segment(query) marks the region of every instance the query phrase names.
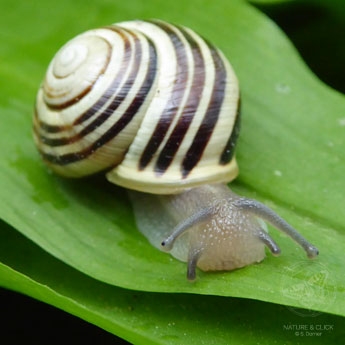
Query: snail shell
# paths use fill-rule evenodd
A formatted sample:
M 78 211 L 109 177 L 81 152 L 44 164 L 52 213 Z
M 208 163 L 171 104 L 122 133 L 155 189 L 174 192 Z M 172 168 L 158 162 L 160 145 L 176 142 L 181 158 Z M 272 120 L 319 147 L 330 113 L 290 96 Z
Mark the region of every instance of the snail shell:
M 155 247 L 168 251 L 179 259 L 187 262 L 187 278 L 194 280 L 197 266 L 204 270 L 229 270 L 260 261 L 265 257 L 265 245 L 276 255 L 280 253 L 280 249 L 264 228 L 259 218 L 269 222 L 292 237 L 307 253 L 308 257 L 315 257 L 318 251 L 294 229 L 271 210 L 259 202 L 237 196 L 224 184 L 235 178 L 238 172 L 234 151 L 239 131 L 239 114 L 240 102 L 238 82 L 231 65 L 219 50 L 190 29 L 155 20 L 151 21 L 129 21 L 85 32 L 73 39 L 60 49 L 50 64 L 45 78 L 38 92 L 34 117 L 34 139 L 42 158 L 53 171 L 66 177 L 82 177 L 105 170 L 109 181 L 129 189 L 139 229 Z
M 112 169 L 106 174 L 109 181 L 124 187 L 151 193 L 167 194 L 175 193 L 187 188 L 206 183 L 231 181 L 239 172 L 233 154 L 239 128 L 239 89 L 237 79 L 232 68 L 221 52 L 190 30 L 163 22 L 130 21 L 86 32 L 69 41 L 57 54 L 51 63 L 37 98 L 34 128 L 36 143 L 41 155 L 50 168 L 61 175 L 75 177 L 85 176 L 99 171 Z

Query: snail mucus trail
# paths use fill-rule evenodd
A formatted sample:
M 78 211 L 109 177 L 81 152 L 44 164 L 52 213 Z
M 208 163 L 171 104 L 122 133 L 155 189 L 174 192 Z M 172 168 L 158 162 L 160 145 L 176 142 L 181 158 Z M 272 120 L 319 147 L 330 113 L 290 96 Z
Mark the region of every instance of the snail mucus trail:
M 155 247 L 171 252 L 174 257 L 187 262 L 187 278 L 195 280 L 197 266 L 203 270 L 231 270 L 264 260 L 266 245 L 275 256 L 281 251 L 258 219 L 266 221 L 287 234 L 302 247 L 312 259 L 319 251 L 273 211 L 259 202 L 238 196 L 225 185 L 237 176 L 238 172 L 234 151 L 239 131 L 239 90 L 237 78 L 229 62 L 219 50 L 190 29 L 155 20 L 151 21 L 129 21 L 85 32 L 68 42 L 57 53 L 50 64 L 37 96 L 34 118 L 34 139 L 43 160 L 56 173 L 69 177 L 82 177 L 104 170 L 109 181 L 129 189 L 139 229 Z

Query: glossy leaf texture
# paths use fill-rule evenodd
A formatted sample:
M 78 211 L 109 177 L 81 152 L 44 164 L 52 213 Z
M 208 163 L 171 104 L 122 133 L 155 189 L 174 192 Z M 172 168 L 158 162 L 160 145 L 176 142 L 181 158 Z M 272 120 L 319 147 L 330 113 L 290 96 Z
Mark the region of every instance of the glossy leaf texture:
M 1 112 L 0 141 L 3 152 L 0 162 L 0 216 L 9 226 L 1 236 L 2 246 L 12 231 L 18 231 L 44 250 L 35 249 L 35 258 L 29 249 L 34 245 L 27 241 L 23 249 L 37 266 L 28 267 L 19 245 L 22 240 L 17 233 L 2 252 L 3 267 L 0 274 L 0 285 L 29 294 L 80 316 L 113 332 L 124 336 L 118 325 L 126 315 L 107 314 L 106 306 L 120 303 L 116 296 L 108 300 L 113 293 L 130 299 L 140 295 L 156 317 L 156 298 L 175 314 L 178 305 L 188 305 L 187 309 L 207 314 L 207 305 L 212 304 L 209 314 L 224 304 L 236 310 L 253 306 L 253 310 L 264 309 L 271 313 L 284 308 L 250 301 L 200 295 L 240 297 L 342 315 L 345 310 L 344 288 L 345 284 L 343 251 L 345 240 L 345 222 L 343 214 L 345 182 L 345 98 L 319 81 L 306 66 L 292 45 L 275 24 L 257 10 L 243 1 L 150 1 L 129 0 L 125 2 L 107 1 L 38 1 L 10 3 L 0 0 L 0 6 L 5 16 L 1 22 L 0 73 L 0 106 Z M 242 127 L 237 153 L 241 176 L 231 185 L 236 192 L 262 201 L 278 212 L 320 249 L 320 257 L 310 262 L 300 248 L 285 236 L 272 229 L 270 233 L 282 247 L 282 254 L 278 259 L 268 255 L 263 263 L 232 272 L 210 273 L 198 272 L 198 279 L 193 285 L 185 280 L 185 265 L 151 247 L 136 229 L 132 212 L 125 190 L 109 184 L 102 176 L 81 180 L 66 180 L 53 175 L 43 165 L 34 147 L 31 135 L 31 120 L 35 95 L 49 61 L 60 46 L 75 35 L 85 30 L 114 22 L 138 18 L 159 18 L 191 27 L 221 48 L 234 66 L 241 84 L 243 115 Z M 66 269 L 69 273 L 63 294 L 56 287 L 58 280 L 50 274 L 64 276 Z M 157 295 L 152 292 L 187 293 L 195 295 Z M 105 289 L 101 297 L 94 297 L 95 288 Z M 93 303 L 101 303 L 103 307 L 93 309 Z M 10 259 L 18 263 L 19 267 L 12 267 Z M 85 284 L 81 297 L 78 288 Z M 196 326 L 204 330 L 205 324 L 201 323 Z M 44 261 L 44 267 L 39 267 L 40 260 Z M 220 318 L 219 325 L 226 327 Z M 157 337 L 154 341 L 165 343 Z M 221 307 L 223 317 L 226 308 Z
M 125 339 L 132 344 L 204 344 L 219 345 L 232 343 L 253 344 L 260 342 L 267 344 L 283 343 L 295 345 L 296 339 L 301 339 L 296 333 L 296 327 L 302 324 L 310 330 L 318 326 L 317 335 L 304 337 L 305 344 L 322 345 L 326 339 L 328 344 L 338 344 L 340 339 L 344 338 L 343 317 L 285 307 L 280 305 L 239 298 L 185 294 L 162 294 L 124 289 L 99 282 L 79 272 L 51 256 L 2 222 L 0 226 L 1 238 L 6 240 L 0 242 L 0 269 L 1 285 L 22 292 L 67 311 Z M 17 253 L 9 248 L 17 247 Z

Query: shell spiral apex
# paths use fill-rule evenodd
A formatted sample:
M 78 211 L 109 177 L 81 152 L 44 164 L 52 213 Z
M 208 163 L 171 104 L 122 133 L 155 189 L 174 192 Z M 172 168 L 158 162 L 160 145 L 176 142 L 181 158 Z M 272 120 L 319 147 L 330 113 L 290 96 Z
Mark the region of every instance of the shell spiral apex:
M 50 64 L 43 83 L 38 93 L 34 121 L 34 131 L 36 144 L 43 158 L 53 171 L 65 176 L 77 177 L 91 174 L 108 169 L 107 177 L 112 182 L 130 189 L 156 193 L 172 193 L 208 182 L 230 182 L 238 173 L 234 150 L 239 130 L 239 92 L 238 81 L 230 64 L 220 51 L 190 29 L 155 20 L 151 21 L 130 21 L 88 31 L 74 38 L 61 48 Z
M 154 246 L 187 263 L 187 278 L 194 281 L 197 267 L 203 270 L 231 270 L 264 260 L 266 247 L 276 256 L 281 250 L 257 218 L 269 223 L 289 236 L 304 249 L 310 259 L 316 257 L 319 251 L 284 220 L 260 202 L 241 197 L 230 191 L 226 184 L 237 176 L 238 170 L 234 153 L 240 125 L 240 96 L 237 78 L 229 62 L 219 50 L 190 29 L 157 20 L 146 21 L 128 21 L 88 31 L 67 42 L 57 53 L 51 62 L 37 96 L 33 122 L 35 143 L 45 163 L 56 173 L 69 177 L 80 177 L 104 171 L 109 181 L 128 189 L 139 229 Z

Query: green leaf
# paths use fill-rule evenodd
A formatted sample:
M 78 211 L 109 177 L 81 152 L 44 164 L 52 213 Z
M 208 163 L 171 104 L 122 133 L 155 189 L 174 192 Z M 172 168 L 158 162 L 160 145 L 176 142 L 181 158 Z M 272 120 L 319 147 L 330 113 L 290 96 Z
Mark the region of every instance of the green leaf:
M 297 2 L 297 0 L 247 0 L 251 3 L 257 5 L 269 5 L 284 4 Z
M 0 0 L 2 12 L 6 14 L 1 23 L 0 108 L 3 121 L 0 130 L 0 145 L 4 148 L 0 166 L 0 215 L 2 219 L 58 259 L 93 278 L 108 284 L 135 290 L 162 292 L 186 292 L 194 294 L 231 296 L 248 298 L 344 315 L 345 305 L 344 290 L 345 282 L 343 252 L 345 221 L 343 216 L 344 164 L 345 97 L 322 84 L 307 68 L 283 33 L 266 17 L 243 1 L 149 1 L 129 0 L 124 2 L 106 1 L 38 1 L 10 3 Z M 198 273 L 199 280 L 193 285 L 185 280 L 185 265 L 151 247 L 136 229 L 129 202 L 125 191 L 106 182 L 101 176 L 83 180 L 65 180 L 50 174 L 40 161 L 31 139 L 31 116 L 36 92 L 50 58 L 65 41 L 84 30 L 122 20 L 156 17 L 192 27 L 220 47 L 231 61 L 240 79 L 243 104 L 243 120 L 237 155 L 241 171 L 239 177 L 232 185 L 233 189 L 242 194 L 259 199 L 275 209 L 321 250 L 317 261 L 308 261 L 302 251 L 287 237 L 272 230 L 273 236 L 282 247 L 282 257 L 273 258 L 269 255 L 263 263 L 228 273 Z M 25 288 L 19 289 L 15 280 L 7 287 L 29 293 Z M 2 274 L 2 282 L 11 274 L 5 269 Z M 190 297 L 196 301 L 206 301 L 209 297 Z M 44 299 L 45 291 L 35 297 Z M 14 253 L 20 255 L 14 244 Z
M 305 334 L 306 343 L 315 344 L 339 344 L 339 340 L 345 337 L 343 318 L 334 315 L 322 314 L 311 317 L 301 318 L 300 311 L 273 304 L 244 299 L 186 294 L 160 294 L 122 289 L 99 282 L 80 273 L 74 269 L 53 258 L 5 224 L 0 224 L 0 262 L 0 283 L 4 286 L 29 295 L 65 310 L 122 337 L 133 344 L 214 344 L 218 345 L 234 343 L 242 344 L 275 343 L 293 344 L 303 336 L 297 336 L 298 327 L 306 327 L 310 335 Z M 17 253 L 10 249 L 17 247 Z M 320 334 L 311 335 L 313 331 Z

